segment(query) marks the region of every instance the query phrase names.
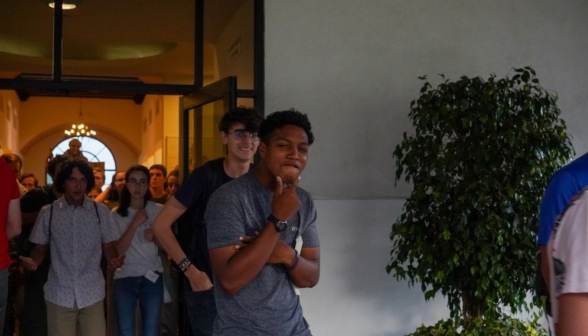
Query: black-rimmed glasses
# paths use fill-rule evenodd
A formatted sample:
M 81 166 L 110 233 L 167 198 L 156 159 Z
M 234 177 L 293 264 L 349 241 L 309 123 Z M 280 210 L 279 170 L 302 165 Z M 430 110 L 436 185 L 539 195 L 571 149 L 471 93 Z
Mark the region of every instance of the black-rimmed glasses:
M 239 130 L 232 132 L 227 133 L 231 135 L 236 139 L 239 140 L 244 140 L 247 138 L 251 139 L 253 141 L 259 141 L 260 139 L 257 132 L 250 132 Z

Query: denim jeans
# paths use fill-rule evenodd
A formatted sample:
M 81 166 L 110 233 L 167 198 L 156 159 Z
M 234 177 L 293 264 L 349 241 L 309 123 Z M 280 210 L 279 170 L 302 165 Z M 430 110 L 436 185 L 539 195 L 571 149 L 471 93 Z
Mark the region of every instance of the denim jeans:
M 185 294 L 188 311 L 188 316 L 190 320 L 193 336 L 209 336 L 213 334 L 213 327 L 217 312 L 214 293 L 214 289 L 202 291 L 193 292 L 188 284 Z
M 4 329 L 4 325 L 7 307 L 6 308 L 8 296 L 8 285 L 9 269 L 8 267 L 0 271 L 0 333 L 4 334 L 3 333 Z
M 159 332 L 160 314 L 163 301 L 163 279 L 161 274 L 155 284 L 143 276 L 139 277 L 127 277 L 114 280 L 114 300 L 120 336 L 135 336 L 135 308 L 138 300 L 140 306 L 142 326 L 142 335 L 147 336 L 157 336 Z

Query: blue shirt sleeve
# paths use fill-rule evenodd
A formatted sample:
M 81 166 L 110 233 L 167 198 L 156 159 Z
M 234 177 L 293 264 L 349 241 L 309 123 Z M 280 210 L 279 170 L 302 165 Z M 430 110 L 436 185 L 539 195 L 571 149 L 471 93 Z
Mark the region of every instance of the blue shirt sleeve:
M 579 186 L 573 175 L 566 171 L 561 171 L 554 174 L 547 187 L 540 207 L 539 224 L 538 245 L 545 245 L 548 243 L 553 225 L 556 218 L 559 213 L 564 210 L 568 203 L 574 195 L 582 189 L 582 186 Z

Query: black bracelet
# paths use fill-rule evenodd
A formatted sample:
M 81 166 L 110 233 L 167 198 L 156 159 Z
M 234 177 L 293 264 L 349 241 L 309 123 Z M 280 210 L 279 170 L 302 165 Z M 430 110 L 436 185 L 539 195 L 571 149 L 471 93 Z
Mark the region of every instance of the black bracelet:
M 288 273 L 289 272 L 294 270 L 297 266 L 299 262 L 300 257 L 297 250 L 295 250 L 296 259 L 294 263 L 291 267 L 287 268 Z
M 182 270 L 181 271 L 185 273 L 189 268 L 192 264 L 190 260 L 188 258 L 184 258 L 178 263 L 178 267 Z

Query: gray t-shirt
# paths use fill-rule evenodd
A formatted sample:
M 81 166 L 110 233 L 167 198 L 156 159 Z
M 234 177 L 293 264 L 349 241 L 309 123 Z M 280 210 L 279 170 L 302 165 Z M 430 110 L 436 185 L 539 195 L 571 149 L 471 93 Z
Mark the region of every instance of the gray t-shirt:
M 214 278 L 214 288 L 218 313 L 214 327 L 214 335 L 311 335 L 309 327 L 303 316 L 302 308 L 291 281 L 283 265 L 279 264 L 266 264 L 257 276 L 234 296 L 227 295 Z M 251 172 L 222 186 L 211 196 L 205 215 L 205 221 L 207 228 L 209 250 L 239 244 L 239 237 L 245 235 L 254 236 L 254 231 L 261 231 L 267 223 L 266 217 L 270 216 L 273 193 L 262 186 L 255 178 Z M 310 194 L 301 188 L 296 189 L 300 202 L 300 210 L 288 223 L 288 228 L 280 234 L 280 238 L 289 245 L 294 247 L 296 240 L 300 235 L 303 242 L 302 247 L 319 247 L 319 240 L 316 225 L 316 210 Z

